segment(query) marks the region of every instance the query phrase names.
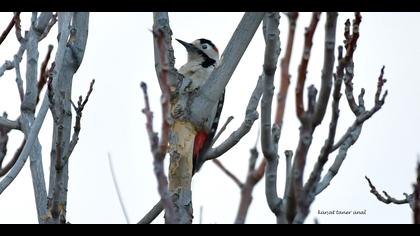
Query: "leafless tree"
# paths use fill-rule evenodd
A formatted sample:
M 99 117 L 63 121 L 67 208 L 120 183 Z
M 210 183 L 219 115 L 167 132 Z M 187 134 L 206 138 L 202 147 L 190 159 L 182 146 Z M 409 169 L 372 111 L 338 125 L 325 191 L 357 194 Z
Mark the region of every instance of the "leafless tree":
M 380 201 L 386 204 L 391 204 L 389 203 L 398 204 L 409 204 L 410 207 L 413 211 L 413 219 L 415 224 L 420 224 L 420 162 L 418 163 L 417 164 L 417 178 L 416 182 L 413 186 L 414 189 L 412 194 L 403 193 L 403 194 L 405 198 L 400 200 L 393 197 L 389 195 L 386 191 L 382 191 L 383 195 L 377 191 L 376 187 L 374 185 L 370 179 L 366 176 L 365 177 L 368 183 L 370 188 L 370 192 Z
M 0 38 L 0 44 L 4 41 L 14 26 L 16 38 L 21 45 L 11 61 L 6 61 L 0 68 L 0 77 L 4 74 L 6 70 L 15 70 L 17 86 L 21 101 L 20 108 L 20 116 L 15 120 L 9 120 L 5 112 L 0 118 L 0 171 L 2 178 L 0 184 L 0 194 L 9 186 L 20 172 L 29 157 L 39 223 L 66 223 L 67 186 L 68 182 L 68 161 L 78 141 L 81 127 L 82 112 L 93 89 L 94 79 L 84 100 L 81 95 L 75 105 L 71 100 L 71 93 L 73 78 L 83 59 L 88 35 L 89 13 L 70 13 L 36 12 L 32 13 L 30 28 L 22 34 L 20 22 L 20 13 L 16 12 Z M 47 191 L 42 164 L 41 144 L 38 139 L 38 134 L 49 109 L 54 121 L 52 139 L 51 159 L 49 175 L 49 187 Z M 38 43 L 47 36 L 54 25 L 58 25 L 58 43 L 54 61 L 47 69 L 53 48 L 52 44 L 48 48 L 48 52 L 38 72 L 39 62 Z M 1 165 L 7 152 L 8 133 L 13 130 L 20 131 L 25 135 L 21 145 L 17 150 L 9 163 L 4 166 Z M 24 89 L 20 68 L 24 52 L 27 59 L 26 64 L 25 87 Z M 39 101 L 39 97 L 46 84 L 47 88 L 37 114 L 35 115 L 36 108 Z M 76 114 L 72 135 L 72 131 L 72 106 Z
M 246 111 L 244 123 L 230 137 L 217 147 L 213 147 L 207 154 L 207 160 L 216 158 L 223 154 L 238 142 L 249 130 L 258 116 L 256 109 L 261 97 L 261 143 L 264 159 L 256 169 L 255 164 L 258 154 L 256 148 L 252 148 L 247 180 L 243 183 L 216 159 L 215 163 L 235 181 L 242 191 L 236 223 L 244 223 L 252 197 L 252 190 L 265 173 L 265 186 L 268 205 L 276 217 L 278 223 L 303 223 L 309 213 L 309 209 L 316 196 L 326 188 L 337 173 L 345 158 L 348 150 L 357 140 L 361 132 L 363 124 L 383 106 L 387 92 L 382 95 L 382 87 L 386 81 L 383 77 L 384 71 L 383 67 L 378 80 L 377 90 L 374 97 L 375 105 L 370 109 L 366 109 L 364 102 L 364 88 L 360 92 L 357 103 L 353 93 L 353 74 L 354 68 L 353 55 L 356 49 L 361 19 L 360 13 L 356 13 L 351 32 L 350 20 L 346 20 L 344 36 L 345 40 L 344 47 L 346 51 L 343 56 L 343 46 L 338 47 L 338 61 L 334 73 L 337 12 L 326 13 L 324 63 L 322 70 L 320 93 L 313 84 L 308 87 L 307 109 L 305 110 L 303 97 L 308 63 L 312 46 L 312 39 L 317 27 L 321 13 L 313 13 L 310 25 L 306 28 L 303 54 L 297 75 L 296 90 L 296 114 L 301 124 L 299 141 L 294 156 L 292 151 L 286 151 L 286 176 L 285 191 L 282 198 L 277 193 L 278 144 L 283 123 L 283 114 L 290 82 L 289 65 L 292 50 L 297 13 L 287 13 L 289 20 L 289 33 L 285 56 L 281 63 L 282 73 L 275 121 L 271 122 L 271 108 L 274 91 L 274 77 L 280 52 L 279 27 L 280 13 L 245 13 L 222 55 L 222 63 L 214 70 L 209 79 L 199 90 L 197 94 L 191 94 L 185 89 L 191 80 L 178 74 L 174 66 L 174 59 L 171 44 L 171 32 L 167 13 L 154 13 L 155 58 L 158 80 L 162 90 L 162 104 L 163 116 L 162 135 L 172 133 L 167 141 L 162 137 L 165 146 L 169 143 L 170 162 L 168 192 L 163 188 L 167 185 L 161 173 L 156 172 L 162 200 L 138 223 L 150 223 L 162 210 L 164 204 L 167 213 L 174 214 L 170 222 L 166 217 L 166 223 L 192 223 L 191 166 L 192 146 L 196 127 L 201 127 L 203 122 L 209 115 L 208 107 L 219 98 L 261 21 L 263 21 L 263 33 L 266 45 L 264 56 L 263 72 L 252 95 Z M 304 185 L 303 174 L 306 164 L 306 160 L 314 131 L 324 118 L 330 97 L 332 95 L 332 111 L 328 136 L 308 180 Z M 335 139 L 337 123 L 339 116 L 339 103 L 343 82 L 347 102 L 355 116 L 355 120 L 339 140 Z M 322 171 L 331 154 L 338 149 L 334 162 L 325 175 L 321 178 Z M 164 153 L 160 153 L 158 166 L 154 170 L 162 170 Z M 151 142 L 156 164 L 155 148 L 159 145 L 156 141 Z

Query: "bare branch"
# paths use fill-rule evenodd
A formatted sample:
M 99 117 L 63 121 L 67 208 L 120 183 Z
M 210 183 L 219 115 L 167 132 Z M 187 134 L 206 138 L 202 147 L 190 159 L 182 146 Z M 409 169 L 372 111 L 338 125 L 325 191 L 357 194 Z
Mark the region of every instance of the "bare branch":
M 53 49 L 53 45 L 49 45 L 48 48 L 48 50 L 45 58 L 41 65 L 40 72 L 39 81 L 38 79 L 37 88 L 38 88 L 37 103 L 39 100 L 39 98 L 41 91 L 46 83 L 47 82 L 48 74 L 47 66 Z
M 296 26 L 296 22 L 298 17 L 298 12 L 292 12 L 288 13 L 289 27 L 287 43 L 285 55 L 281 60 L 281 77 L 280 88 L 277 97 L 277 108 L 275 122 L 279 127 L 282 127 L 283 120 L 286 101 L 288 90 L 290 83 L 290 79 L 289 68 L 294 40 Z
M 323 191 L 338 172 L 347 154 L 348 149 L 355 143 L 360 135 L 362 129 L 363 123 L 379 110 L 380 110 L 384 103 L 387 92 L 384 93 L 380 100 L 380 96 L 383 86 L 386 81 L 383 77 L 384 71 L 382 67 L 381 73 L 378 79 L 378 84 L 375 96 L 375 103 L 374 107 L 367 111 L 366 111 L 363 98 L 364 92 L 363 88 L 359 98 L 359 106 L 355 105 L 354 97 L 352 91 L 352 82 L 354 65 L 352 61 L 358 37 L 359 37 L 358 32 L 359 25 L 361 21 L 361 17 L 359 13 L 356 13 L 356 18 L 353 24 L 353 34 L 350 36 L 347 29 L 349 26 L 347 21 L 346 24 L 345 34 L 346 40 L 346 55 L 342 60 L 342 51 L 339 47 L 339 64 L 337 67 L 337 77 L 341 80 L 344 76 L 344 81 L 346 88 L 346 97 L 351 109 L 356 116 L 354 123 L 349 127 L 347 131 L 339 140 L 336 144 L 331 147 L 332 138 L 329 138 L 328 148 L 330 153 L 339 148 L 339 151 L 332 166 L 329 169 L 327 173 L 317 185 L 315 192 L 316 195 Z M 338 116 L 338 108 L 337 109 L 337 114 L 333 114 L 333 120 L 335 119 L 334 115 Z M 343 73 L 344 67 L 346 70 L 346 74 Z M 338 97 L 338 94 L 333 95 Z M 330 137 L 333 134 L 329 134 Z
M 217 166 L 229 177 L 237 184 L 240 189 L 242 189 L 244 185 L 235 175 L 231 172 L 217 159 L 212 159 L 213 163 Z
M 167 178 L 164 172 L 164 168 L 163 164 L 164 158 L 165 153 L 160 152 L 158 144 L 159 142 L 158 134 L 153 131 L 153 113 L 150 108 L 149 100 L 147 91 L 147 87 L 146 83 L 142 82 L 141 86 L 144 96 L 145 103 L 145 107 L 142 111 L 146 116 L 147 120 L 146 124 L 146 128 L 148 133 L 151 146 L 151 150 L 154 158 L 154 162 L 153 160 L 155 174 L 158 182 L 158 188 L 162 203 L 166 210 L 166 220 L 170 223 L 175 222 L 174 218 L 174 208 L 173 203 L 170 198 L 168 190 L 168 183 Z
M 359 37 L 359 26 L 361 22 L 361 16 L 359 12 L 355 12 L 355 19 L 353 22 L 353 33 L 351 36 L 349 32 L 350 30 L 350 22 L 348 19 L 345 24 L 345 42 L 346 54 L 342 61 L 341 59 L 339 62 L 340 63 L 337 69 L 337 74 L 341 73 L 344 68 L 346 69 L 346 75 L 344 80 L 346 87 L 345 91 L 347 100 L 349 105 L 351 109 L 355 115 L 359 115 L 360 111 L 359 111 L 354 98 L 353 93 L 353 85 L 352 83 L 354 67 L 353 60 L 353 55 L 357 45 L 357 41 Z
M 149 224 L 162 212 L 164 208 L 163 207 L 162 199 L 161 199 L 140 221 L 136 224 Z
M 6 28 L 0 36 L 0 46 L 6 38 L 9 33 L 15 24 L 15 20 L 18 16 L 19 17 L 20 12 L 15 12 L 13 17 L 12 19 Z
M 164 158 L 165 153 L 166 155 L 169 139 L 169 135 L 170 127 L 168 119 L 169 119 L 169 105 L 171 92 L 169 80 L 169 72 L 168 74 L 169 66 L 168 51 L 169 46 L 165 40 L 166 36 L 163 30 L 154 33 L 154 40 L 155 48 L 157 47 L 159 54 L 159 61 L 155 61 L 161 65 L 155 69 L 158 76 L 158 80 L 162 91 L 161 104 L 162 102 L 162 121 L 161 134 L 159 146 L 159 151 Z
M 51 29 L 57 21 L 58 19 L 58 14 L 56 13 L 57 14 L 53 14 L 44 31 L 41 35 L 38 40 L 40 41 L 44 39 L 47 36 Z
M 309 178 L 304 187 L 304 192 L 306 196 L 307 205 L 309 204 L 314 200 L 315 196 L 315 192 L 317 184 L 319 181 L 322 173 L 323 167 L 328 160 L 328 157 L 332 150 L 332 145 L 333 147 L 336 131 L 339 115 L 339 103 L 341 96 L 340 92 L 342 84 L 343 78 L 337 77 L 335 76 L 333 96 L 332 109 L 332 115 L 330 123 L 329 128 L 328 136 L 322 148 L 317 161 L 314 166 Z
M 305 111 L 303 101 L 303 91 L 305 84 L 307 69 L 308 64 L 310 56 L 312 45 L 312 39 L 316 29 L 321 13 L 317 12 L 313 12 L 310 25 L 305 30 L 305 40 L 303 53 L 300 66 L 299 67 L 297 80 L 296 93 L 296 113 L 299 119 L 302 120 Z
M 345 57 L 344 60 L 346 64 L 352 60 L 354 51 L 355 51 L 357 43 L 357 41 L 359 37 L 359 26 L 361 22 L 362 18 L 360 12 L 355 12 L 355 18 L 353 21 L 353 25 L 352 34 L 350 38 L 350 41 L 348 41 L 348 37 L 346 33 L 345 34 L 346 40 L 345 44 L 346 50 L 347 52 Z M 348 27 L 348 23 L 346 21 L 346 27 Z M 345 31 L 349 32 L 346 30 L 345 30 Z
M 229 116 L 225 123 L 224 124 L 215 136 L 212 141 L 211 147 L 212 146 L 213 146 L 216 141 L 217 141 L 221 134 L 225 131 L 227 126 L 234 118 L 233 116 Z
M 328 12 L 325 27 L 325 36 L 324 59 L 324 63 L 322 71 L 321 85 L 320 92 L 316 106 L 316 110 L 313 119 L 313 125 L 315 126 L 319 125 L 322 121 L 324 117 L 328 103 L 331 91 L 332 85 L 332 78 L 334 66 L 335 56 L 334 58 L 335 42 L 335 37 L 338 12 Z
M 12 62 L 10 61 L 5 61 L 5 62 L 0 68 L 0 77 L 3 76 L 3 75 L 6 70 L 10 70 L 14 68 L 14 66 Z
M 169 23 L 169 18 L 167 12 L 157 12 L 153 14 L 154 23 L 152 32 L 154 37 L 154 52 L 155 68 L 161 90 L 166 92 L 168 84 L 171 92 L 175 92 L 176 88 L 182 77 L 181 76 L 174 67 L 175 63 L 174 51 L 171 44 L 172 38 L 171 40 L 172 32 Z M 164 81 L 158 78 L 160 78 L 162 72 L 167 74 L 167 79 L 166 84 L 162 83 Z M 166 60 L 165 63 L 161 64 L 161 60 Z M 166 57 L 162 59 L 162 55 Z
M 287 194 L 291 191 L 290 190 L 292 178 L 292 167 L 291 162 L 293 155 L 293 151 L 291 150 L 287 150 L 285 151 L 286 163 L 286 180 L 283 198 L 286 200 L 284 201 L 288 201 L 290 197 L 291 196 Z
M 84 100 L 83 101 L 82 96 L 80 96 L 78 101 L 77 108 L 75 105 L 71 100 L 71 102 L 74 109 L 76 113 L 76 118 L 73 135 L 69 145 L 68 150 L 65 154 L 63 158 L 63 163 L 61 167 L 59 168 L 63 168 L 67 164 L 70 157 L 79 139 L 79 135 L 81 128 L 81 123 L 82 113 L 84 109 L 85 105 L 86 105 L 93 90 L 94 82 L 95 84 L 95 79 L 93 79 L 90 84 L 90 86 L 86 96 Z
M 6 60 L 4 64 L 0 67 L 0 78 L 4 74 L 6 70 L 10 70 L 14 68 L 16 68 L 16 74 L 19 75 L 18 79 L 19 77 L 20 79 L 20 73 L 19 64 L 22 60 L 22 57 L 26 49 L 26 42 L 22 42 L 19 48 L 17 53 L 15 54 L 14 59 L 13 61 Z M 23 87 L 21 84 L 22 89 L 23 91 Z M 23 94 L 23 92 L 19 92 L 21 93 Z M 23 97 L 23 95 L 21 96 Z
M 16 151 L 13 157 L 8 163 L 6 166 L 2 167 L 1 166 L 1 161 L 0 164 L 0 177 L 1 177 L 7 174 L 10 169 L 14 166 L 19 157 L 19 156 L 21 153 L 25 144 L 26 140 L 24 139 L 19 147 Z
M 273 81 L 277 62 L 280 52 L 280 47 L 279 30 L 278 28 L 280 15 L 277 13 L 269 13 L 264 19 L 263 32 L 266 43 L 262 78 L 264 79 L 264 90 L 261 105 L 261 141 L 262 151 L 267 162 L 265 177 L 266 193 L 265 193 L 268 204 L 271 210 L 276 216 L 280 214 L 280 210 L 282 202 L 282 199 L 278 197 L 277 190 L 277 174 L 278 158 L 276 144 L 274 141 L 274 133 L 271 129 L 271 108 L 274 90 Z M 273 128 L 274 130 L 276 126 L 279 132 L 279 127 L 274 123 Z
M 14 18 L 15 28 L 15 32 L 17 40 L 21 43 L 22 43 L 24 39 L 21 34 L 21 24 L 20 15 L 18 15 Z
M 263 72 L 262 77 L 264 81 L 264 90 L 261 102 L 261 145 L 265 158 L 269 160 L 277 158 L 277 152 L 274 147 L 273 139 L 273 135 L 271 131 L 271 108 L 274 90 L 273 80 L 276 69 L 276 66 L 281 49 L 280 48 L 280 41 L 279 36 L 280 32 L 278 28 L 280 16 L 278 12 L 276 13 L 267 13 L 264 19 L 263 33 L 265 37 L 266 44 L 264 57 Z
M 250 151 L 249 166 L 246 180 L 241 190 L 241 195 L 240 202 L 237 214 L 235 221 L 235 224 L 244 224 L 246 219 L 247 214 L 253 198 L 252 195 L 253 190 L 256 185 L 261 180 L 264 175 L 264 170 L 267 162 L 263 160 L 258 168 L 259 169 L 255 169 L 255 164 L 258 157 L 259 153 L 257 149 L 257 145 L 255 145 Z M 259 134 L 257 140 L 257 142 L 259 138 Z
M 276 215 L 276 216 L 280 214 L 282 202 L 282 199 L 278 196 L 277 187 L 277 174 L 278 160 L 278 156 L 277 154 L 275 158 L 267 159 L 267 164 L 265 172 L 265 191 L 266 199 L 271 211 Z
M 364 122 L 370 118 L 374 114 L 381 109 L 385 101 L 387 92 L 386 90 L 381 99 L 379 99 L 379 94 L 377 97 L 375 94 L 375 106 L 366 112 L 365 107 L 360 105 L 363 104 L 363 98 L 360 98 L 359 107 L 360 115 L 357 116 L 356 119 L 352 125 L 342 137 L 332 148 L 331 152 L 339 148 L 339 151 L 333 164 L 330 168 L 327 173 L 322 180 L 318 185 L 316 190 L 316 194 L 318 194 L 326 188 L 337 173 L 347 154 L 347 150 L 356 142 L 361 132 Z M 383 69 L 382 67 L 381 74 L 378 79 L 377 95 L 381 91 L 385 81 L 383 78 Z
M 237 130 L 232 133 L 227 139 L 218 146 L 209 150 L 206 154 L 206 160 L 214 159 L 224 154 L 240 141 L 242 137 L 243 137 L 251 130 L 252 126 L 256 119 L 258 119 L 259 114 L 256 110 L 258 106 L 263 90 L 263 81 L 261 77 L 260 77 L 248 103 L 245 115 L 245 119 Z
M 258 183 L 264 176 L 265 172 L 265 168 L 267 164 L 266 160 L 264 159 L 263 159 L 258 167 L 253 173 L 253 179 Z M 257 153 L 256 155 L 258 155 L 258 154 L 257 150 L 255 148 L 255 150 Z
M 377 90 L 375 96 L 375 104 L 370 110 L 366 111 L 364 105 L 363 99 L 362 97 L 358 98 L 360 99 L 358 111 L 359 114 L 353 124 L 348 129 L 346 133 L 341 137 L 337 143 L 333 146 L 331 151 L 333 151 L 339 148 L 350 136 L 354 135 L 355 130 L 356 130 L 362 127 L 363 123 L 379 110 L 381 109 L 385 101 L 385 99 L 387 95 L 387 91 L 386 90 L 381 99 L 379 97 L 383 86 L 386 80 L 384 79 L 383 78 L 384 68 L 382 68 L 380 75 L 378 79 L 378 85 Z M 362 89 L 362 95 L 364 92 L 363 91 Z
M 126 221 L 129 225 L 130 222 L 126 208 L 123 201 L 121 193 L 119 188 L 118 183 L 116 178 L 114 169 L 113 164 L 110 153 L 108 153 L 108 160 L 114 186 L 119 200 L 120 205 L 124 215 Z
M 393 203 L 396 204 L 407 204 L 409 203 L 408 198 L 402 200 L 398 200 L 388 195 L 387 192 L 383 191 L 385 197 L 380 194 L 376 189 L 376 188 L 372 183 L 370 179 L 366 176 L 365 177 L 371 189 L 370 192 L 374 195 L 375 195 L 378 200 L 387 204 Z
M 11 128 L 5 127 L 0 125 L 0 177 L 4 176 L 13 166 L 16 162 L 22 150 L 25 143 L 25 139 L 15 153 L 12 159 L 3 167 L 4 156 L 5 157 L 7 153 L 7 149 L 8 139 L 9 139 L 8 134 L 11 130 Z M 4 112 L 2 117 L 1 115 L 0 120 L 0 122 L 2 118 L 7 120 L 7 114 L 8 113 Z
M 15 69 L 16 77 L 16 81 L 15 79 L 17 86 L 21 102 L 23 101 L 24 96 L 23 81 L 21 76 L 20 67 L 20 61 L 22 58 L 21 56 L 19 61 L 19 59 L 18 55 L 15 55 L 14 57 L 14 61 L 13 61 Z
M 7 119 L 7 114 L 6 116 L 2 115 L 4 116 L 0 116 L 0 127 L 10 129 L 15 129 L 20 130 L 20 125 L 18 121 L 14 121 Z
M 21 42 L 26 49 L 26 56 L 25 93 L 21 105 L 21 111 L 20 122 L 24 133 L 27 140 L 22 153 L 25 153 L 25 148 L 29 141 L 29 137 L 28 136 L 33 128 L 34 116 L 36 110 L 38 89 L 37 88 L 38 62 L 39 57 L 38 46 L 38 40 L 39 34 L 38 30 L 42 30 L 44 26 L 44 21 L 48 20 L 51 15 L 47 12 L 43 12 L 37 18 L 37 13 L 32 13 L 31 24 L 30 29 L 27 34 L 25 32 L 25 39 Z M 30 167 L 36 205 L 38 220 L 39 223 L 46 223 L 44 218 L 47 214 L 47 193 L 44 175 L 42 160 L 41 144 L 36 136 L 33 145 L 30 149 Z M 15 57 L 15 59 L 20 61 L 21 55 Z M 48 98 L 46 94 L 44 100 L 48 102 Z M 20 90 L 19 85 L 18 81 L 18 89 Z
M 71 139 L 72 125 L 72 119 L 71 90 L 74 76 L 81 64 L 84 54 L 88 37 L 89 19 L 89 12 L 58 12 L 58 43 L 57 50 L 54 61 L 54 70 L 52 74 L 52 89 L 56 93 L 51 101 L 54 105 L 52 113 L 56 112 L 58 116 L 54 121 L 52 146 L 51 150 L 50 181 L 48 195 L 48 209 L 50 216 L 47 220 L 48 223 L 56 223 L 54 224 L 66 223 L 67 190 L 68 186 L 68 165 L 64 165 L 65 161 L 64 159 L 69 151 Z M 45 17 L 38 19 L 37 26 L 39 37 L 44 32 L 53 16 L 52 11 L 44 14 Z
M 7 176 L 0 182 L 0 195 L 4 191 L 15 178 L 19 173 L 26 161 L 34 143 L 36 140 L 40 129 L 43 123 L 46 114 L 48 110 L 48 98 L 47 93 L 44 97 L 43 102 L 39 111 L 35 119 L 27 136 L 27 140 L 25 144 L 21 153 L 20 154 L 16 163 L 9 172 Z

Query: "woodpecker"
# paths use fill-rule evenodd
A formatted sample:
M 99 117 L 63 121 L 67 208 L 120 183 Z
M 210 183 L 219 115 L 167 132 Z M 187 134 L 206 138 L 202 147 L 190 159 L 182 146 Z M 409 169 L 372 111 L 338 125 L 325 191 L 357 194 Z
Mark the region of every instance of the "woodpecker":
M 188 55 L 187 63 L 180 67 L 178 72 L 191 79 L 190 89 L 195 90 L 199 89 L 208 79 L 211 73 L 218 64 L 219 62 L 219 53 L 217 48 L 210 40 L 201 38 L 189 43 L 176 39 L 180 43 L 186 48 Z M 199 170 L 205 160 L 205 155 L 211 145 L 216 132 L 223 107 L 225 91 L 224 90 L 217 103 L 212 108 L 212 114 L 206 121 L 203 129 L 197 131 L 194 142 L 193 157 L 193 174 Z

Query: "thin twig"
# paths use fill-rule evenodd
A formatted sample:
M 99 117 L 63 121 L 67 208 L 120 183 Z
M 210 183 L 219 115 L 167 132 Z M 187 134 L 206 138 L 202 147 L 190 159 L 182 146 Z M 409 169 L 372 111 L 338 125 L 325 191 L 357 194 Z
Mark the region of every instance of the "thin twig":
M 237 184 L 240 189 L 242 189 L 244 184 L 240 181 L 238 177 L 237 177 L 230 171 L 217 159 L 212 159 L 213 163 L 217 166 L 229 177 Z
M 114 186 L 119 200 L 120 205 L 124 215 L 125 219 L 128 224 L 130 224 L 130 222 L 128 214 L 123 200 L 122 197 L 118 184 L 115 173 L 112 160 L 110 153 L 108 153 L 108 160 L 111 173 Z
M 158 145 L 159 141 L 158 134 L 153 131 L 153 113 L 150 108 L 148 92 L 147 91 L 147 84 L 142 81 L 141 86 L 144 96 L 145 103 L 145 107 L 142 111 L 146 116 L 147 120 L 146 123 L 146 127 L 150 141 L 151 149 L 154 158 L 154 162 L 153 160 L 155 174 L 158 182 L 158 191 L 161 197 L 162 204 L 166 210 L 166 220 L 170 223 L 175 222 L 174 218 L 174 207 L 173 203 L 170 198 L 168 190 L 168 181 L 166 176 L 164 170 L 163 162 L 165 153 L 160 153 Z M 155 215 L 157 216 L 160 212 Z
M 69 159 L 79 139 L 79 135 L 81 128 L 81 123 L 82 113 L 84 109 L 85 105 L 86 105 L 93 90 L 94 82 L 95 84 L 95 79 L 93 79 L 90 84 L 90 86 L 86 96 L 84 100 L 83 100 L 82 96 L 79 96 L 79 98 L 77 108 L 75 105 L 72 100 L 71 103 L 76 113 L 76 119 L 75 123 L 74 130 L 71 141 L 70 141 L 67 153 L 64 155 L 63 160 L 63 164 L 61 168 L 67 165 Z
M 20 12 L 16 12 L 15 14 L 14 12 L 14 15 L 12 19 L 6 28 L 0 36 L 0 46 L 6 38 L 7 36 L 8 35 L 15 24 L 15 20 L 18 16 L 19 17 Z
M 263 81 L 261 77 L 258 81 L 256 86 L 251 96 L 246 109 L 245 116 L 244 120 L 238 129 L 233 132 L 227 139 L 218 146 L 210 149 L 206 154 L 206 160 L 214 159 L 224 154 L 240 141 L 251 129 L 255 120 L 257 120 L 259 115 L 257 111 L 256 112 L 263 90 Z
M 296 90 L 296 113 L 299 119 L 302 120 L 305 111 L 303 101 L 303 92 L 305 84 L 307 69 L 308 64 L 310 56 L 312 45 L 312 39 L 314 35 L 321 13 L 317 12 L 313 12 L 310 25 L 305 30 L 305 40 L 303 53 L 300 65 L 299 66 L 297 81 Z
M 14 166 L 18 159 L 21 153 L 26 142 L 26 139 L 24 139 L 21 144 L 16 151 L 12 159 L 5 165 L 7 166 L 1 167 L 0 165 L 0 177 L 1 177 L 7 174 L 12 167 Z
M 39 102 L 39 97 L 42 90 L 47 81 L 48 76 L 48 72 L 47 67 L 53 49 L 53 45 L 49 45 L 48 48 L 48 50 L 45 58 L 41 65 L 40 72 L 40 76 L 37 85 L 38 88 L 37 103 Z
M 217 141 L 221 134 L 225 131 L 227 126 L 234 118 L 233 116 L 229 116 L 225 123 L 224 124 L 215 136 L 212 141 L 211 147 L 212 146 L 213 146 L 216 141 Z
M 3 178 L 0 184 L 0 195 L 17 176 L 24 165 L 26 161 L 34 143 L 36 140 L 41 127 L 43 123 L 45 117 L 48 110 L 48 98 L 47 93 L 44 97 L 43 102 L 39 111 L 35 119 L 27 136 L 27 140 L 22 151 L 19 156 L 18 160 L 9 172 L 7 176 Z
M 250 151 L 249 166 L 246 180 L 241 190 L 241 196 L 239 205 L 235 221 L 235 224 L 244 224 L 253 198 L 252 195 L 254 188 L 262 178 L 264 175 L 264 171 L 266 162 L 264 158 L 259 167 L 255 170 L 255 165 L 259 155 L 257 148 L 257 142 Z M 258 132 L 257 141 L 259 140 L 260 132 Z
M 162 200 L 159 201 L 159 202 L 155 204 L 151 210 L 136 224 L 150 224 L 163 210 L 164 209 L 163 206 Z
M 393 203 L 396 204 L 407 204 L 409 203 L 408 198 L 402 200 L 398 200 L 388 195 L 386 191 L 383 191 L 385 197 L 380 194 L 376 189 L 376 188 L 372 183 L 370 179 L 366 176 L 365 177 L 371 189 L 370 192 L 374 195 L 375 195 L 378 200 L 387 204 Z

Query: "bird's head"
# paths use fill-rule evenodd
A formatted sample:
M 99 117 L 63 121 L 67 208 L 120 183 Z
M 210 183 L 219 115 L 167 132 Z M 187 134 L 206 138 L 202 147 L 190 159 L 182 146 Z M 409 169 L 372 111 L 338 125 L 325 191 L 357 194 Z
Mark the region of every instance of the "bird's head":
M 203 59 L 206 64 L 215 65 L 219 62 L 219 53 L 217 48 L 210 40 L 201 38 L 194 41 L 192 43 L 188 43 L 178 39 L 175 39 L 179 42 L 185 47 L 188 53 L 188 61 L 199 59 Z

